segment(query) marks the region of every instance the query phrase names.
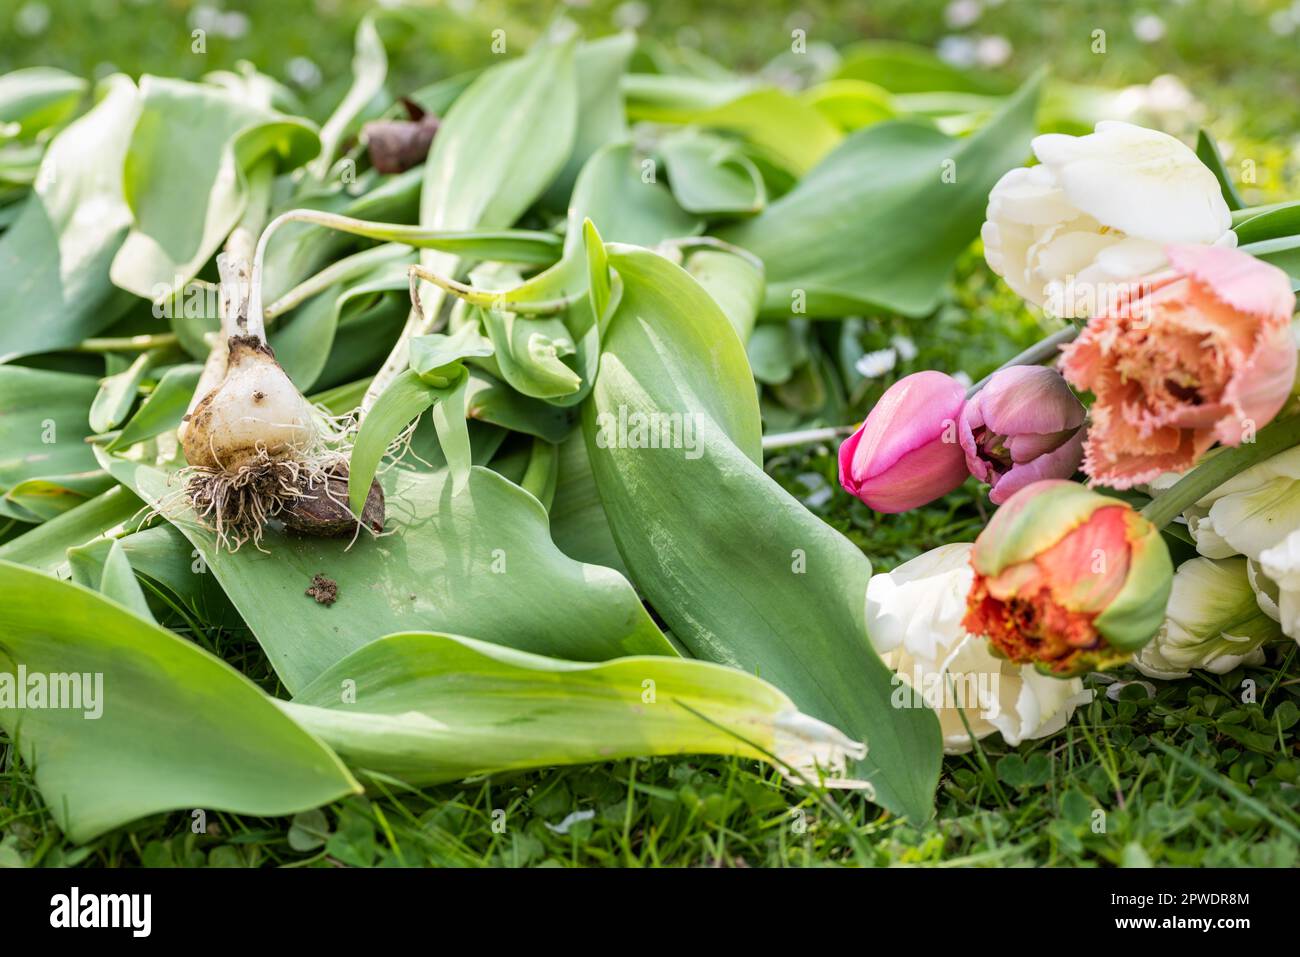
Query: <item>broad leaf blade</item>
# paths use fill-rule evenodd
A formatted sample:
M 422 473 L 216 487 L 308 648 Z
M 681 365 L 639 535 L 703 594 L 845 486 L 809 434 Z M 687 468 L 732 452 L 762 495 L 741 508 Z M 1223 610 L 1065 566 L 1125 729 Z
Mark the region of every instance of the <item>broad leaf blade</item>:
M 32 770 L 51 814 L 71 839 L 81 843 L 124 823 L 161 810 L 204 808 L 260 815 L 291 814 L 358 791 L 356 782 L 330 750 L 284 715 L 263 692 L 229 666 L 105 597 L 21 566 L 0 562 L 0 635 L 0 675 L 15 676 L 20 665 L 29 674 L 102 674 L 102 715 L 89 721 L 81 710 L 0 706 L 0 721 Z
M 753 676 L 706 662 L 660 657 L 633 657 L 597 664 L 577 663 L 529 654 L 454 635 L 412 633 L 387 636 L 348 657 L 303 690 L 284 710 L 331 745 L 354 769 L 394 776 L 414 784 L 435 783 L 493 771 L 604 761 L 636 756 L 714 753 L 765 759 L 774 753 L 790 761 L 793 752 L 777 729 L 797 725 L 795 706 L 780 690 Z M 817 729 L 828 741 L 841 738 L 833 729 Z M 342 701 L 344 681 L 351 693 Z
M 270 533 L 264 542 L 265 553 L 247 546 L 234 553 L 217 549 L 213 534 L 198 524 L 162 471 L 118 459 L 108 464 L 115 475 L 164 512 L 202 554 L 207 565 L 261 643 L 285 686 L 294 692 L 349 653 L 383 635 L 409 629 L 473 631 L 483 639 L 534 652 L 582 660 L 602 660 L 625 654 L 675 654 L 624 579 L 612 570 L 573 561 L 557 550 L 548 535 L 546 512 L 533 497 L 494 472 L 475 466 L 465 489 L 455 495 L 447 471 L 431 474 L 392 468 L 385 476 L 388 535 L 373 539 L 364 535 L 355 543 Z M 324 574 L 339 582 L 339 599 L 327 608 L 303 594 L 316 574 Z
M 65 568 L 67 549 L 84 544 L 106 533 L 123 530 L 134 516 L 141 514 L 146 507 L 142 501 L 124 486 L 118 485 L 98 496 L 48 521 L 18 537 L 0 545 L 0 560 L 25 565 L 54 574 Z
M 618 547 L 637 584 L 693 655 L 742 668 L 776 684 L 804 711 L 867 743 L 871 753 L 855 775 L 870 780 L 882 805 L 919 821 L 929 816 L 941 758 L 938 722 L 930 711 L 892 708 L 890 673 L 869 644 L 863 607 L 871 565 L 855 546 L 809 512 L 765 474 L 758 462 L 758 416 L 748 365 L 738 338 L 717 306 L 683 270 L 649 251 L 614 247 L 609 260 L 623 281 L 623 296 L 606 331 L 600 373 L 584 412 L 583 426 L 597 484 Z M 695 424 L 696 449 L 635 447 L 610 426 L 635 416 L 689 416 Z
M 285 116 L 238 97 L 234 92 L 217 86 L 145 76 L 140 85 L 141 105 L 123 170 L 124 191 L 133 217 L 132 229 L 112 262 L 112 281 L 120 287 L 155 302 L 185 285 L 214 254 L 243 213 L 247 198 L 244 174 L 261 157 L 273 156 L 288 169 L 296 167 L 320 150 L 316 132 L 308 122 Z
M 70 347 L 110 326 L 120 315 L 131 299 L 113 287 L 109 277 L 111 263 L 130 226 L 130 213 L 122 191 L 122 166 L 138 107 L 137 88 L 124 76 L 113 76 L 106 81 L 104 98 L 91 111 L 59 133 L 46 151 L 35 191 L 12 226 L 0 239 L 0 360 Z
M 1245 206 L 1225 166 L 1216 141 L 1202 128 L 1198 133 L 1196 148 L 1196 155 L 1214 174 L 1219 184 L 1224 199 L 1230 210 L 1239 210 Z
M 324 179 L 333 163 L 345 134 L 354 129 L 358 117 L 367 106 L 383 89 L 388 67 L 386 52 L 372 16 L 364 16 L 358 25 L 355 39 L 352 66 L 353 82 L 345 96 L 320 130 L 320 153 L 311 163 L 310 172 L 317 179 Z
M 90 434 L 86 413 L 99 389 L 96 380 L 88 376 L 9 365 L 0 366 L 0 495 L 5 495 L 27 480 L 92 472 L 98 467 L 94 452 L 84 440 Z M 0 498 L 0 513 L 25 521 L 35 521 L 39 517 Z
M 1022 161 L 1028 153 L 1040 80 L 1028 82 L 990 123 L 967 139 L 954 139 L 920 123 L 896 121 L 877 124 L 853 134 L 787 194 L 754 219 L 722 232 L 721 237 L 759 254 L 768 269 L 764 315 L 787 316 L 800 308 L 810 316 L 835 317 L 881 308 L 916 317 L 933 311 L 958 256 L 979 233 L 990 189 L 1002 174 Z

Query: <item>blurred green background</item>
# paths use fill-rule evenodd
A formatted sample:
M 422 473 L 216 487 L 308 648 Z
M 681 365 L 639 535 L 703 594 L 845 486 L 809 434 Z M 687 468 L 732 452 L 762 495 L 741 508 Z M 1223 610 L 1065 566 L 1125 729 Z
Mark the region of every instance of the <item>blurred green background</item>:
M 54 65 L 88 76 L 150 72 L 193 78 L 247 58 L 300 93 L 309 112 L 322 113 L 346 85 L 353 27 L 366 10 L 388 9 L 384 31 L 393 52 L 395 93 L 487 59 L 492 29 L 505 29 L 509 44 L 520 50 L 557 14 L 575 19 L 590 36 L 632 26 L 644 35 L 692 48 L 735 69 L 756 70 L 790 48 L 792 30 L 804 30 L 813 56 L 821 43 L 840 48 L 867 37 L 903 39 L 938 48 L 946 58 L 964 65 L 981 64 L 1022 77 L 1045 63 L 1057 79 L 1120 88 L 1172 74 L 1198 102 L 1203 121 L 1223 138 L 1244 137 L 1282 152 L 1293 170 L 1300 141 L 1300 0 L 832 0 L 712 0 L 708 2 L 581 0 L 451 0 L 442 3 L 350 0 L 6 0 L 0 7 L 0 72 L 31 65 Z M 1184 95 L 1178 85 L 1165 83 L 1155 93 L 1172 106 Z M 194 30 L 204 30 L 206 52 L 192 52 Z M 1093 53 L 1098 29 L 1105 32 L 1106 53 Z
M 569 17 L 590 37 L 626 28 L 743 71 L 763 71 L 780 82 L 789 67 L 792 31 L 803 30 L 813 61 L 866 38 L 903 39 L 935 48 L 951 62 L 1022 78 L 1044 64 L 1053 78 L 1080 85 L 1126 90 L 1119 105 L 1138 111 L 1138 120 L 1188 138 L 1202 124 L 1218 137 L 1228 160 L 1248 156 L 1259 171 L 1255 202 L 1300 185 L 1300 0 L 824 0 L 708 0 L 622 0 L 386 0 L 6 0 L 0 7 L 0 73 L 24 66 L 51 65 L 96 78 L 118 71 L 194 78 L 248 59 L 298 93 L 306 113 L 322 119 L 348 86 L 352 31 L 364 12 L 386 10 L 381 26 L 391 55 L 390 87 L 397 95 L 487 60 L 494 30 L 505 29 L 510 52 L 523 49 L 557 16 Z M 203 52 L 194 52 L 194 31 L 203 31 Z M 1105 52 L 1094 52 L 1101 30 Z

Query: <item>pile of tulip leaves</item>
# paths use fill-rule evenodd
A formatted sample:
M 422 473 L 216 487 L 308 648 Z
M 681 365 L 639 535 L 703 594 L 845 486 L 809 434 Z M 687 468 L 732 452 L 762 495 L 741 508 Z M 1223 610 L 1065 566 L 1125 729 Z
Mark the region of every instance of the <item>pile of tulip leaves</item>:
M 889 673 L 870 647 L 863 620 L 869 559 L 764 474 L 759 384 L 793 385 L 794 323 L 885 312 L 921 318 L 933 311 L 956 258 L 977 234 L 991 184 L 1027 156 L 1039 90 L 959 91 L 953 103 L 981 102 L 977 113 L 934 107 L 953 73 L 913 52 L 866 47 L 832 80 L 797 93 L 655 55 L 630 36 L 548 38 L 523 55 L 401 94 L 442 119 L 425 163 L 394 175 L 372 169 L 357 135 L 364 121 L 405 115 L 386 83 L 385 45 L 369 20 L 358 32 L 352 89 L 322 126 L 298 117 L 287 91 L 250 67 L 196 82 L 114 76 L 95 87 L 57 70 L 27 70 L 0 78 L 0 512 L 9 527 L 0 546 L 0 669 L 104 674 L 105 713 L 0 709 L 0 722 L 30 767 L 56 821 L 78 841 L 155 811 L 202 807 L 273 816 L 318 806 L 380 779 L 418 785 L 506 769 L 696 751 L 768 756 L 774 743 L 745 736 L 773 714 L 798 708 L 870 746 L 852 772 L 887 810 L 921 820 L 929 815 L 940 764 L 939 726 L 930 711 L 891 708 Z M 175 495 L 176 435 L 218 323 L 212 260 L 257 202 L 271 215 L 304 208 L 364 221 L 341 230 L 292 221 L 269 242 L 264 274 L 270 344 L 298 388 L 337 414 L 354 409 L 405 328 L 409 365 L 380 396 L 355 439 L 352 492 L 378 474 L 387 492 L 388 533 L 347 542 L 269 532 L 261 546 L 226 551 Z M 614 447 L 595 441 L 602 415 L 638 412 L 687 415 L 698 424 L 699 453 Z M 279 678 L 271 695 L 210 650 L 157 624 L 164 612 L 191 634 L 250 634 Z M 328 607 L 303 594 L 317 573 L 337 581 L 338 600 Z M 407 284 L 412 264 L 459 284 L 422 282 L 416 309 Z M 410 453 L 391 464 L 383 453 L 414 419 Z

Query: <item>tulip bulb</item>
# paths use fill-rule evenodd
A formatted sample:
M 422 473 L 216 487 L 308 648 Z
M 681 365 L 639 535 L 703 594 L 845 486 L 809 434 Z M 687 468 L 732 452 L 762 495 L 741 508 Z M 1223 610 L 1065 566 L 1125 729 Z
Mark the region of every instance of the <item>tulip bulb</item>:
M 250 464 L 306 455 L 319 440 L 315 411 L 294 385 L 267 347 L 255 337 L 237 336 L 229 339 L 229 363 L 225 380 L 200 401 L 189 417 L 182 447 L 191 466 L 233 472 Z
M 266 522 L 276 519 L 293 532 L 323 537 L 354 534 L 361 523 L 376 533 L 383 530 L 384 495 L 377 481 L 373 482 L 360 522 L 347 507 L 348 464 L 341 436 L 335 435 L 327 419 L 297 389 L 262 339 L 254 335 L 235 335 L 228 339 L 228 360 L 224 378 L 196 404 L 185 420 L 181 441 L 189 466 L 185 469 L 187 497 L 201 519 L 215 530 L 219 544 L 234 550 L 250 539 L 259 547 Z

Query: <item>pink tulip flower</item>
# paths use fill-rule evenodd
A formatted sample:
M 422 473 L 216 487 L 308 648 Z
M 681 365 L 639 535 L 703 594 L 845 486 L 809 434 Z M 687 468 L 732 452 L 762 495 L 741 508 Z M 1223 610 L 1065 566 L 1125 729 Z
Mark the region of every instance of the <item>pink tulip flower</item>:
M 1285 272 L 1232 248 L 1204 246 L 1168 246 L 1165 251 L 1172 268 L 1150 277 L 1141 293 L 1091 320 L 1078 339 L 1065 349 L 1061 369 L 1071 384 L 1096 395 L 1082 466 L 1093 482 L 1122 489 L 1150 481 L 1166 471 L 1186 471 L 1215 441 L 1234 446 L 1246 441 L 1280 411 L 1290 394 L 1296 375 L 1297 351 L 1290 327 L 1296 299 Z
M 956 434 L 964 400 L 964 387 L 955 379 L 938 371 L 925 371 L 906 376 L 888 389 L 861 426 L 839 449 L 839 480 L 844 489 L 880 513 L 898 513 L 929 503 L 961 485 L 968 475 L 964 455 Z
M 1013 366 L 996 372 L 982 390 L 966 402 L 959 426 L 959 439 L 971 475 L 992 486 L 989 496 L 993 504 L 1001 504 L 1017 490 L 1040 479 L 1067 479 L 1078 469 L 1083 453 L 1083 424 L 1087 412 L 1056 369 L 1039 366 Z

